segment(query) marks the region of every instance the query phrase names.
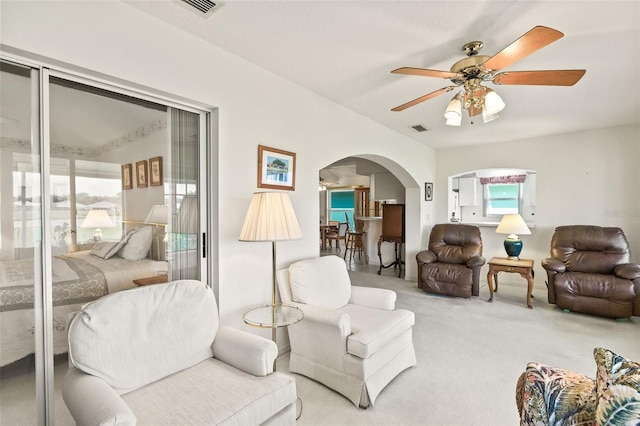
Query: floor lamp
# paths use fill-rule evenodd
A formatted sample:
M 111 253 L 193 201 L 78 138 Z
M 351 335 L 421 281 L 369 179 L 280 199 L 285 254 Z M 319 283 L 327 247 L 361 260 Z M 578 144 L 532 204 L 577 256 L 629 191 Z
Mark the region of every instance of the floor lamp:
M 280 306 L 276 302 L 276 241 L 302 239 L 302 234 L 296 216 L 287 193 L 278 192 L 259 192 L 253 194 L 240 236 L 238 240 L 256 242 L 269 240 L 272 244 L 272 297 L 271 306 L 272 324 L 277 324 L 276 318 L 279 314 L 278 310 Z M 272 340 L 276 342 L 276 330 L 275 325 L 272 329 Z

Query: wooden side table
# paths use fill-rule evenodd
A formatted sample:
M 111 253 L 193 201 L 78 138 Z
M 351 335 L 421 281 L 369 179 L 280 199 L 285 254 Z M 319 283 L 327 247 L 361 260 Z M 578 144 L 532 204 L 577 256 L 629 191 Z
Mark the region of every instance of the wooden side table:
M 494 257 L 488 262 L 489 266 L 489 271 L 487 276 L 487 280 L 490 292 L 489 302 L 493 302 L 493 293 L 498 291 L 498 283 L 497 276 L 499 272 L 519 273 L 522 277 L 526 279 L 528 284 L 527 293 L 527 307 L 532 309 L 531 301 L 534 277 L 534 271 L 533 266 L 535 262 L 531 259 L 526 259 L 512 260 L 502 257 Z M 495 282 L 495 290 L 493 287 L 493 282 Z
M 402 266 L 405 262 L 401 258 L 402 250 L 403 238 L 399 237 L 381 235 L 378 241 L 377 245 L 378 249 L 379 267 L 377 274 L 380 275 L 383 268 L 388 268 L 392 266 L 394 267 L 394 271 L 398 267 L 398 278 L 402 277 L 401 276 L 402 270 Z M 381 244 L 384 242 L 390 242 L 394 243 L 395 247 L 395 257 L 394 261 L 387 265 L 383 265 L 381 250 Z
M 168 282 L 168 274 L 163 274 L 155 276 L 137 279 L 134 279 L 132 282 L 138 286 L 143 286 L 155 284 L 166 283 Z

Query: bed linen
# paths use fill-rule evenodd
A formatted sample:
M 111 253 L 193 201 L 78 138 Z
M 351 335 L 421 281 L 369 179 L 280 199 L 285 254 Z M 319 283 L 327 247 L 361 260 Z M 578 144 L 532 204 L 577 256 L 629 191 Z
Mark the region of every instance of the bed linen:
M 145 259 L 133 261 L 114 256 L 106 260 L 93 255 L 87 250 L 54 257 L 52 262 L 53 334 L 53 344 L 54 354 L 67 353 L 67 330 L 66 326 L 68 314 L 78 310 L 83 304 L 108 294 L 136 287 L 134 279 L 158 275 L 167 271 L 167 262 Z M 34 258 L 0 262 L 0 366 L 6 365 L 35 352 L 34 333 Z

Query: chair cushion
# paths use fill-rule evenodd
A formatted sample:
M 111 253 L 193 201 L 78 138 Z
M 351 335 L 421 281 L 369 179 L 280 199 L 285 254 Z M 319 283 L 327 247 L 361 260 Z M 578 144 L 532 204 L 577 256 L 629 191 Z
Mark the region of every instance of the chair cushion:
M 220 424 L 251 425 L 263 424 L 271 417 L 296 400 L 295 378 L 277 371 L 265 377 L 256 377 L 232 367 L 214 358 L 209 358 L 191 368 L 182 371 L 123 396 L 124 399 L 136 416 L 139 425 L 216 425 Z M 181 409 L 171 409 L 177 406 Z
M 402 309 L 397 309 L 392 311 L 376 309 L 358 305 L 348 304 L 338 310 L 346 313 L 350 315 L 351 328 L 352 334 L 347 337 L 347 352 L 360 358 L 366 359 L 370 357 L 382 348 L 386 346 L 404 332 L 415 324 L 415 316 L 413 312 Z
M 289 266 L 289 279 L 293 301 L 331 309 L 337 309 L 347 304 L 351 296 L 351 283 L 344 260 L 337 256 L 325 256 L 296 262 Z
M 580 296 L 626 302 L 632 306 L 636 295 L 633 282 L 611 275 L 576 272 L 569 272 L 556 275 L 554 282 L 557 295 L 567 294 L 574 296 Z
M 420 269 L 419 286 L 428 293 L 447 295 L 459 297 L 471 297 L 473 292 L 473 269 L 469 268 L 464 265 L 457 264 L 437 263 L 424 264 Z
M 181 280 L 166 284 L 147 286 L 111 294 L 88 304 L 73 319 L 69 328 L 69 361 L 80 370 L 103 379 L 121 395 L 194 365 L 207 358 L 212 357 L 212 344 L 218 328 L 217 308 L 212 290 L 199 280 Z
M 629 360 L 607 349 L 597 348 L 594 351 L 594 356 L 597 366 L 596 388 L 597 396 L 596 425 L 612 425 L 635 424 L 640 418 L 640 363 Z
M 430 235 L 428 248 L 436 254 L 439 262 L 455 264 L 465 264 L 470 258 L 482 255 L 482 242 L 480 230 L 477 226 L 458 224 L 435 224 Z
M 605 227 L 586 225 L 557 226 L 551 241 L 551 256 L 563 262 L 570 271 L 576 271 L 590 273 L 612 274 L 617 265 L 629 262 L 629 246 L 625 235 L 621 229 L 616 227 Z

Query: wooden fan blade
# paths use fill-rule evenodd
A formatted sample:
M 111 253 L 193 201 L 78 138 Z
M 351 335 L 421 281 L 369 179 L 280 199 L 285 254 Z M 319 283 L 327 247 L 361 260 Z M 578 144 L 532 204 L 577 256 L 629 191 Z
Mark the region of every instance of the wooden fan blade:
M 563 86 L 571 86 L 578 82 L 586 72 L 586 70 L 547 70 L 543 71 L 529 71 L 507 72 L 500 73 L 495 76 L 493 80 L 494 83 L 504 85 L 540 85 Z
M 554 29 L 542 26 L 536 26 L 511 44 L 490 58 L 483 64 L 486 69 L 493 70 L 499 70 L 505 68 L 523 58 L 563 37 L 564 34 Z
M 452 72 L 436 70 L 417 68 L 407 67 L 403 67 L 395 70 L 391 71 L 391 73 L 422 76 L 441 78 L 452 78 L 458 75 Z
M 401 111 L 407 108 L 411 107 L 427 100 L 452 90 L 457 86 L 447 86 L 423 96 L 401 105 L 394 108 L 390 111 Z

